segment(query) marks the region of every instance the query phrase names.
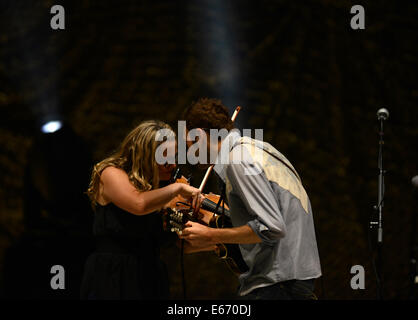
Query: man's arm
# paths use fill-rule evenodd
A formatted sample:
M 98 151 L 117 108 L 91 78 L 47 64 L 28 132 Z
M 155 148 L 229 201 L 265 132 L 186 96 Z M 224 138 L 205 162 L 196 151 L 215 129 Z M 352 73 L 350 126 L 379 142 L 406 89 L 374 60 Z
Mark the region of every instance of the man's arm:
M 249 221 L 244 225 L 232 228 L 209 228 L 198 223 L 188 222 L 180 237 L 188 241 L 194 246 L 204 246 L 205 244 L 228 243 L 247 244 L 263 242 L 269 245 L 273 245 L 275 243 L 286 234 L 286 227 L 282 215 L 280 211 L 273 191 L 268 180 L 257 163 L 253 163 L 251 156 L 248 155 L 238 163 L 233 163 L 227 166 L 226 175 L 230 182 L 236 195 L 241 199 L 249 216 Z M 235 148 L 232 152 L 241 152 L 240 148 Z M 233 210 L 231 207 L 231 215 Z M 246 151 L 244 148 L 244 155 Z
M 251 228 L 247 225 L 231 228 L 211 228 L 196 222 L 186 222 L 185 228 L 179 236 L 181 239 L 185 239 L 192 247 L 203 247 L 221 243 L 244 244 L 258 243 L 262 241 Z
M 282 238 L 286 235 L 286 226 L 277 202 L 276 197 L 270 183 L 259 164 L 252 162 L 252 158 L 249 156 L 239 163 L 228 165 L 226 171 L 226 175 L 232 186 L 234 194 L 242 201 L 249 216 L 250 220 L 246 223 L 253 231 L 265 244 L 272 245 Z

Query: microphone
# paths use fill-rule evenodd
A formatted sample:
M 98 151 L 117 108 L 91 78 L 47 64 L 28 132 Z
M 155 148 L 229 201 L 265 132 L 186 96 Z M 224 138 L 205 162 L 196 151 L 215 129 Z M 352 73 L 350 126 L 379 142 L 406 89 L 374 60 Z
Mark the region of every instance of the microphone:
M 389 117 L 389 113 L 387 109 L 383 108 L 382 108 L 377 111 L 377 116 L 378 120 L 383 120 L 381 119 L 385 120 Z
M 412 185 L 416 188 L 418 188 L 418 175 L 417 175 L 415 176 L 411 179 L 411 181 Z

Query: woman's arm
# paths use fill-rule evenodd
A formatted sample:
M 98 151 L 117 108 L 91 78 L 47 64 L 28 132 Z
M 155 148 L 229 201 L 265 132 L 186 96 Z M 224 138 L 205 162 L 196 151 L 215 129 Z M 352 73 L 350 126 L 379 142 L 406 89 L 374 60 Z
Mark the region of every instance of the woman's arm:
M 165 187 L 149 191 L 140 192 L 132 185 L 126 172 L 118 168 L 112 167 L 108 167 L 103 170 L 101 176 L 102 190 L 102 195 L 106 202 L 111 202 L 122 209 L 136 215 L 144 215 L 160 209 L 176 196 L 180 194 L 187 199 L 192 198 L 199 206 L 200 202 L 200 194 L 199 190 L 185 184 L 177 183 L 171 184 Z

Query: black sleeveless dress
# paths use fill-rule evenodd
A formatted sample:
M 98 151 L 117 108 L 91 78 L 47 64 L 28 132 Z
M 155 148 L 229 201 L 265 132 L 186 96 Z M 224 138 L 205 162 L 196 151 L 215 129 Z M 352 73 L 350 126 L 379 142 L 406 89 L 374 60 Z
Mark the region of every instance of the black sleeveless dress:
M 111 203 L 105 206 L 97 205 L 94 219 L 93 230 L 96 240 L 96 251 L 90 255 L 86 261 L 81 289 L 81 299 L 154 299 L 169 299 L 169 287 L 167 271 L 160 257 L 160 246 L 165 238 L 160 214 L 154 213 L 140 216 L 129 213 Z

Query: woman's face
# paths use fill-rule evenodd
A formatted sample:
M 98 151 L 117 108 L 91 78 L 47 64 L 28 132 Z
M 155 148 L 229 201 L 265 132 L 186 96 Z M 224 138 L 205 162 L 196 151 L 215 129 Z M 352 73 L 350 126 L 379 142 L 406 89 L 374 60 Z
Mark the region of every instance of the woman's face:
M 163 153 L 164 157 L 168 159 L 170 159 L 169 163 L 163 164 L 157 164 L 159 172 L 159 180 L 164 181 L 166 181 L 170 179 L 172 175 L 173 170 L 176 168 L 176 164 L 174 160 L 175 159 L 177 159 L 177 146 L 176 141 L 167 141 L 162 143 L 165 149 Z

